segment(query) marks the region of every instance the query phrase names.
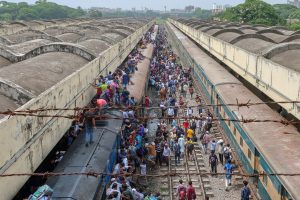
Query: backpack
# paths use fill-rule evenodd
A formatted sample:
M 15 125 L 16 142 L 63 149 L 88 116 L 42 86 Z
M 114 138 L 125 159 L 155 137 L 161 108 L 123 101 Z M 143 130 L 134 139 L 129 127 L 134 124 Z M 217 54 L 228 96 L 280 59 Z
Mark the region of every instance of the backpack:
M 186 189 L 183 185 L 180 189 L 179 187 L 179 200 L 185 200 L 186 198 Z
M 228 148 L 225 148 L 224 151 L 224 158 L 226 159 L 230 159 L 230 153 Z
M 251 192 L 249 188 L 247 187 L 243 187 L 242 192 L 242 198 L 246 199 L 250 197 L 249 196 L 251 195 Z
M 187 145 L 187 149 L 190 151 L 192 151 L 194 148 L 194 144 L 192 143 L 188 143 Z
M 193 200 L 197 198 L 196 197 L 195 188 L 191 187 L 188 188 L 188 193 L 191 194 L 192 194 L 192 198 Z
M 210 157 L 210 161 L 211 165 L 215 165 L 217 160 L 216 155 L 214 155 Z

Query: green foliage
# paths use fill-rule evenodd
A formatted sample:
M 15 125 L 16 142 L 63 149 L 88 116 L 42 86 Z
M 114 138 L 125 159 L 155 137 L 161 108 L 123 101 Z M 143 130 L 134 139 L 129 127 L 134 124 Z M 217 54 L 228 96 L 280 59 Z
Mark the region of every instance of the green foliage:
M 292 23 L 294 24 L 289 25 L 289 29 L 294 30 L 295 31 L 300 30 L 300 22 L 295 22 L 297 23 Z
M 296 10 L 290 14 L 289 18 L 294 19 L 300 19 L 300 9 L 298 9 Z
M 280 19 L 274 8 L 269 4 L 268 4 L 261 0 L 246 0 L 245 3 L 241 4 L 226 10 L 224 13 L 219 16 L 222 19 L 230 21 L 255 24 L 256 23 L 262 23 L 268 25 L 274 25 L 279 24 L 280 20 Z
M 71 18 L 80 17 L 86 15 L 85 11 L 80 8 L 80 7 L 76 9 L 56 4 L 57 3 L 48 2 L 45 0 L 39 0 L 33 5 L 27 5 L 29 4 L 25 2 L 15 3 L 11 3 L 3 1 L 1 2 L 0 3 L 2 6 L 0 8 L 0 20 L 10 21 L 11 20 L 23 20 L 46 19 L 50 19 Z
M 298 8 L 295 6 L 288 4 L 277 4 L 273 5 L 273 6 L 276 12 L 281 19 L 285 19 L 284 20 L 289 18 L 290 14 L 297 10 Z
M 94 18 L 102 17 L 102 12 L 95 9 L 90 9 L 88 12 L 89 17 Z
M 194 11 L 193 16 L 194 17 L 202 19 L 210 19 L 212 16 L 212 12 L 209 10 L 204 10 L 200 8 L 198 8 Z

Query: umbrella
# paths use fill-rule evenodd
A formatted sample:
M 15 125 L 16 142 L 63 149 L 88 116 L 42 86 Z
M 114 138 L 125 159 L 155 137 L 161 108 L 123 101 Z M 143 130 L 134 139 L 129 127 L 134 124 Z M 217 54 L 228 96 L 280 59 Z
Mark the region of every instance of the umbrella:
M 98 107 L 102 107 L 106 105 L 107 104 L 106 100 L 102 99 L 97 99 L 97 101 L 96 102 Z

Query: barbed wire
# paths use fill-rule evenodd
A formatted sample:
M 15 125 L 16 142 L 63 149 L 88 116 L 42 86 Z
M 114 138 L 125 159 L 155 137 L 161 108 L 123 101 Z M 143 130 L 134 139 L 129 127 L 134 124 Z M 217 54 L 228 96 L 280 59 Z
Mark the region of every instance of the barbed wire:
M 241 119 L 220 118 L 212 118 L 211 121 L 239 122 L 244 123 L 265 123 L 270 122 L 283 124 L 284 126 L 291 125 L 295 125 L 300 124 L 300 120 L 289 120 L 283 119 L 279 120 L 269 119 L 254 119 L 256 118 L 251 119 L 243 118 L 243 116 L 242 115 Z M 81 114 L 73 115 L 54 115 L 27 113 L 18 113 L 12 111 L 8 112 L 8 111 L 4 113 L 10 116 L 25 116 L 51 118 L 63 118 L 77 120 L 81 118 L 82 116 Z M 197 120 L 202 119 L 204 118 L 194 116 L 190 117 L 185 117 L 181 116 L 183 117 L 134 117 L 134 119 L 145 120 L 157 119 L 161 120 L 166 119 L 176 119 Z M 95 119 L 100 120 L 116 119 L 123 120 L 127 118 L 120 117 L 116 117 L 101 115 L 93 115 L 92 118 L 97 118 Z
M 300 105 L 300 101 L 279 101 L 273 102 L 275 101 L 262 102 L 258 102 L 252 103 L 250 99 L 246 102 L 240 103 L 238 99 L 236 99 L 236 103 L 231 103 L 223 104 L 225 103 L 211 104 L 201 104 L 193 106 L 182 105 L 178 106 L 167 106 L 164 108 L 173 108 L 182 109 L 200 107 L 210 107 L 231 106 L 235 106 L 239 108 L 243 107 L 247 107 L 248 108 L 251 106 L 261 105 L 270 104 L 295 104 L 299 103 Z M 86 106 L 84 107 L 64 108 L 39 108 L 35 109 L 17 110 L 13 111 L 8 109 L 7 111 L 0 111 L 0 114 L 5 115 L 12 115 L 9 113 L 34 113 L 48 111 L 81 111 L 91 109 L 95 109 L 95 107 L 90 107 Z M 159 106 L 150 106 L 148 107 L 139 105 L 137 106 L 111 106 L 104 108 L 107 110 L 117 109 L 121 110 L 125 110 L 129 108 L 132 109 L 142 109 L 146 108 L 149 109 L 163 109 Z M 196 100 L 194 99 L 196 98 L 192 99 L 190 100 Z
M 23 176 L 37 176 L 46 178 L 50 177 L 61 176 L 90 176 L 94 177 L 105 176 L 122 176 L 129 177 L 127 176 L 144 177 L 163 177 L 170 176 L 191 175 L 228 175 L 228 173 L 222 172 L 215 173 L 209 172 L 179 172 L 175 170 L 172 171 L 167 173 L 157 174 L 148 174 L 144 175 L 132 173 L 116 174 L 91 171 L 87 172 L 55 172 L 33 173 L 18 173 L 2 174 L 1 173 L 0 178 L 8 177 Z M 300 176 L 300 173 L 231 173 L 232 176 L 250 177 L 271 176 Z

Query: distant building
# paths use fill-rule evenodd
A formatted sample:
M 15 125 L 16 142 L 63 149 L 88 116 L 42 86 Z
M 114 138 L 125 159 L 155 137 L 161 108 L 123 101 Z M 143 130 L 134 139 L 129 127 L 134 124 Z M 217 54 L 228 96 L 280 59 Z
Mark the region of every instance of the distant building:
M 190 13 L 194 12 L 195 11 L 195 7 L 191 5 L 185 7 L 185 12 Z
M 173 13 L 185 13 L 186 11 L 182 9 L 171 9 L 170 12 Z
M 214 3 L 213 5 L 212 12 L 213 14 L 217 14 L 222 12 L 231 7 L 232 6 L 228 4 L 224 5 L 218 5 Z
M 298 8 L 300 8 L 300 0 L 287 0 L 287 2 L 288 4 L 296 6 Z

